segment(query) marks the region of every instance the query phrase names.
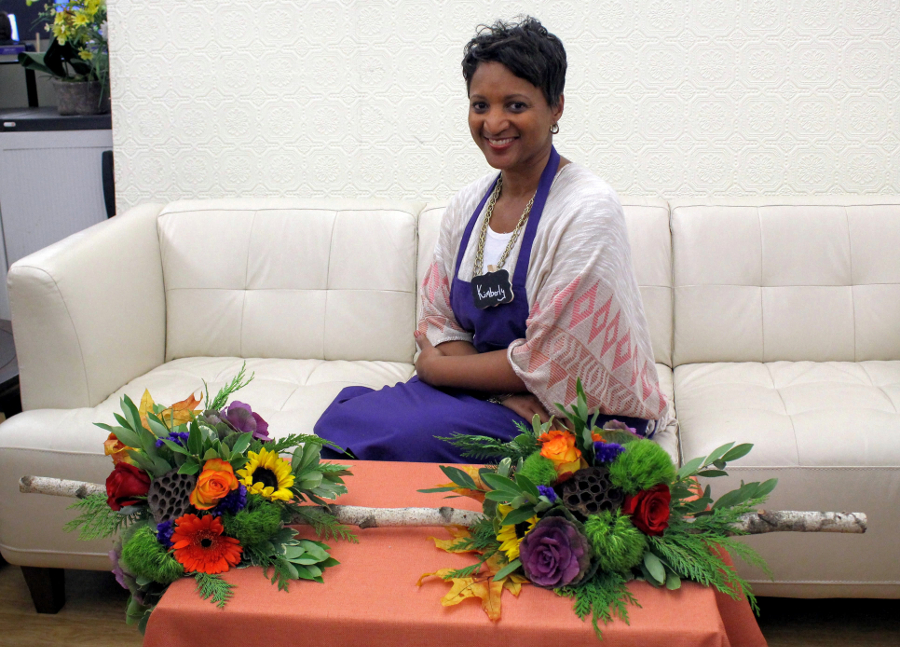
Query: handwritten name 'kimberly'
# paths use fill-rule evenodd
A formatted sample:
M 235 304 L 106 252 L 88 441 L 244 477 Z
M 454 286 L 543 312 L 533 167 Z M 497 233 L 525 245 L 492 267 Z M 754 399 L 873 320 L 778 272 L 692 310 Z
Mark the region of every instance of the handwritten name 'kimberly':
M 507 295 L 504 289 L 499 286 L 495 288 L 491 287 L 484 289 L 482 285 L 477 285 L 476 287 L 479 299 L 483 300 L 484 299 L 493 298 L 506 299 Z

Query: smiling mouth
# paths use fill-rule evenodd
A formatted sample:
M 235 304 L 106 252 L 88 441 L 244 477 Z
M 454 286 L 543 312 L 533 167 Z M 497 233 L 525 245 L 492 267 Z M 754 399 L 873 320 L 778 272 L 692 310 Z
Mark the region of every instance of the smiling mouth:
M 507 138 L 500 139 L 492 138 L 486 138 L 490 145 L 496 147 L 502 147 L 507 145 L 514 141 L 515 137 L 511 137 Z

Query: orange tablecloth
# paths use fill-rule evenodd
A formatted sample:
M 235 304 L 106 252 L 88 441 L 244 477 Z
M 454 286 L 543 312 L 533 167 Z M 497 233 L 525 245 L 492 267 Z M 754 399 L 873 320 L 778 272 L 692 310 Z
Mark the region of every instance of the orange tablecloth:
M 439 602 L 450 586 L 432 577 L 419 588 L 415 584 L 422 573 L 471 564 L 471 556 L 453 555 L 436 549 L 429 536 L 448 537 L 442 528 L 386 528 L 359 531 L 360 544 L 332 541 L 332 555 L 342 563 L 325 571 L 325 583 L 292 582 L 288 593 L 279 591 L 255 568 L 232 570 L 223 577 L 236 586 L 233 598 L 223 611 L 198 597 L 193 580 L 184 579 L 172 585 L 150 618 L 144 641 L 144 647 L 196 647 L 203 644 L 218 647 L 273 647 L 281 645 L 396 647 L 405 646 L 520 645 L 530 647 L 621 645 L 647 647 L 764 647 L 766 643 L 748 606 L 689 582 L 678 591 L 658 590 L 640 581 L 630 585 L 642 608 L 629 607 L 630 627 L 618 620 L 605 627 L 603 643 L 596 640 L 590 622 L 580 622 L 572 611 L 572 602 L 536 587 L 525 586 L 519 598 L 503 593 L 501 621 L 489 622 L 476 599 L 445 609 Z M 421 494 L 415 490 L 448 481 L 435 464 L 354 461 L 354 476 L 347 479 L 350 492 L 338 502 L 345 504 L 388 507 L 452 505 L 459 508 L 480 509 L 477 503 L 467 498 L 444 500 L 440 494 Z

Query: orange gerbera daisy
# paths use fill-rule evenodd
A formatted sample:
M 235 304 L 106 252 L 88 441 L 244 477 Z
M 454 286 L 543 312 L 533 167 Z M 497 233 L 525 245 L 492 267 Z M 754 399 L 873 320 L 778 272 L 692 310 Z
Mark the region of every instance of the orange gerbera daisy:
M 199 516 L 192 514 L 187 514 L 175 520 L 175 529 L 171 538 L 173 545 L 175 559 L 188 571 L 216 574 L 227 571 L 240 562 L 242 549 L 237 539 L 223 535 L 224 528 L 219 518 L 213 515 Z

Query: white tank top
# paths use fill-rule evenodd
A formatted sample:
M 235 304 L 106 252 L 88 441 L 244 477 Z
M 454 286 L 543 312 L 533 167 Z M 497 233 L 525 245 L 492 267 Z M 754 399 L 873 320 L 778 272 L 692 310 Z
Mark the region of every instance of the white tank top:
M 488 226 L 483 255 L 484 271 L 488 271 L 488 266 L 492 265 L 496 266 L 512 236 L 513 232 L 503 233 L 495 233 L 492 228 Z M 513 269 L 509 267 L 509 256 L 504 264 L 504 268 L 508 270 L 512 277 Z

